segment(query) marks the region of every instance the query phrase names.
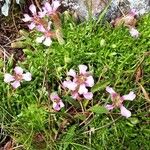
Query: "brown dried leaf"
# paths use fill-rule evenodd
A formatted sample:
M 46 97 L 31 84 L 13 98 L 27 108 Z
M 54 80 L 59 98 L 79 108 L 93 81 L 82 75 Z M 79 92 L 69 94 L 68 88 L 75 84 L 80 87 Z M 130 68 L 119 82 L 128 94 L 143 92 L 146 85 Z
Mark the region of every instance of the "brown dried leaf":
M 4 150 L 13 150 L 12 141 L 8 141 L 5 145 L 4 148 Z
M 139 66 L 136 71 L 135 74 L 136 83 L 137 81 L 138 83 L 141 78 L 142 80 L 143 75 L 143 71 L 141 66 Z
M 34 140 L 37 142 L 43 142 L 44 140 L 44 135 L 41 133 L 36 133 L 34 137 Z
M 150 99 L 149 95 L 143 86 L 139 83 L 141 89 L 145 98 L 149 103 L 150 101 Z
M 123 25 L 127 27 L 135 27 L 135 26 L 137 22 L 137 21 L 134 16 L 128 15 L 122 17 L 116 18 L 117 19 L 112 22 L 112 24 L 115 26 L 113 27 L 117 27 Z

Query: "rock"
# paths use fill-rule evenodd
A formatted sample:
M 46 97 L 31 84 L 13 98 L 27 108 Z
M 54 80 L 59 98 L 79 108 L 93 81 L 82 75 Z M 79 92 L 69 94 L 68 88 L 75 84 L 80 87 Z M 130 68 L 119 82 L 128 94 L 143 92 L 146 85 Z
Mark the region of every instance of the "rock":
M 63 0 L 62 3 L 65 6 L 70 8 L 70 9 L 75 11 L 75 12 L 78 16 L 80 20 L 86 20 L 84 19 L 88 20 L 91 17 L 95 19 L 96 18 L 97 18 L 102 11 L 108 4 L 109 1 L 107 0 Z
M 106 20 L 110 21 L 116 18 L 120 17 L 124 15 L 126 15 L 133 9 L 137 10 L 136 11 L 137 16 L 143 15 L 144 14 L 150 11 L 150 0 L 112 0 L 112 2 L 105 16 L 106 18 Z
M 99 18 L 98 17 L 107 6 L 109 5 L 108 9 L 105 15 L 105 20 L 110 21 L 118 17 L 120 17 L 127 14 L 132 10 L 130 9 L 135 9 L 137 13 L 137 15 L 142 15 L 150 11 L 150 0 L 112 0 L 111 2 L 108 0 L 62 0 L 62 4 L 65 6 L 69 7 L 70 9 L 75 11 L 78 16 L 80 20 L 87 20 L 91 17 L 90 16 L 95 19 Z

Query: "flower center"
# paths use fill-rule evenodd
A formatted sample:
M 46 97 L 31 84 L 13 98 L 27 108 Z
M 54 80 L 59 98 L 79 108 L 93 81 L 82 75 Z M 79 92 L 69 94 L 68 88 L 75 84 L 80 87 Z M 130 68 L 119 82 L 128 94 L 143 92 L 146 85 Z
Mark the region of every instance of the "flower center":
M 15 80 L 20 81 L 22 80 L 22 75 L 19 74 L 15 74 Z
M 34 15 L 33 20 L 36 25 L 43 25 L 45 23 L 42 19 L 37 16 L 35 16 Z
M 82 84 L 86 81 L 86 77 L 82 75 L 79 75 L 77 78 L 77 82 L 78 84 Z
M 120 107 L 123 101 L 120 96 L 120 94 L 119 96 L 118 94 L 114 96 L 113 99 L 113 105 L 116 107 Z
M 46 38 L 47 37 L 51 37 L 52 36 L 52 32 L 48 31 L 46 32 L 45 33 Z
M 60 99 L 54 99 L 54 103 L 55 102 L 58 104 L 60 101 Z

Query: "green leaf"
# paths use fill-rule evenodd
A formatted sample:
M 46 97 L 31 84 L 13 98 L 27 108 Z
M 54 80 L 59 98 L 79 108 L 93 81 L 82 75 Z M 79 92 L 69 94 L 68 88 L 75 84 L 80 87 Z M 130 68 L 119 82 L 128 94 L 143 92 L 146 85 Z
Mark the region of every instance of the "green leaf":
M 80 114 L 78 113 L 73 117 L 76 119 L 82 120 L 82 121 L 86 119 L 86 116 L 84 114 Z
M 65 99 L 65 101 L 69 102 L 69 103 L 77 108 L 80 108 L 80 106 L 79 102 L 73 99 L 68 96 L 66 96 Z
M 72 125 L 74 126 L 70 127 L 67 133 L 63 139 L 63 150 L 66 150 L 68 147 L 73 141 L 75 134 L 76 125 Z
M 96 105 L 92 107 L 88 110 L 90 111 L 97 114 L 104 114 L 108 113 L 108 110 L 103 106 Z
M 103 83 L 99 82 L 94 85 L 91 90 L 92 90 L 93 93 L 100 90 L 105 89 L 107 85 L 109 85 L 110 82 L 108 81 L 109 82 L 105 82 Z

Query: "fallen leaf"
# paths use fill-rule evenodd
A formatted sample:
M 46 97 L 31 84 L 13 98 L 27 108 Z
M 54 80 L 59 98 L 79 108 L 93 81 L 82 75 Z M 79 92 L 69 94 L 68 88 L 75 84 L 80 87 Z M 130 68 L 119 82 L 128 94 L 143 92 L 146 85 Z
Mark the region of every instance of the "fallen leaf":
M 136 71 L 135 74 L 135 78 L 136 82 L 139 82 L 140 78 L 141 80 L 143 76 L 143 71 L 141 66 L 139 66 Z
M 5 145 L 3 150 L 13 150 L 12 143 L 12 141 L 8 141 Z
M 145 98 L 149 103 L 150 101 L 149 95 L 143 86 L 139 83 L 141 89 Z

